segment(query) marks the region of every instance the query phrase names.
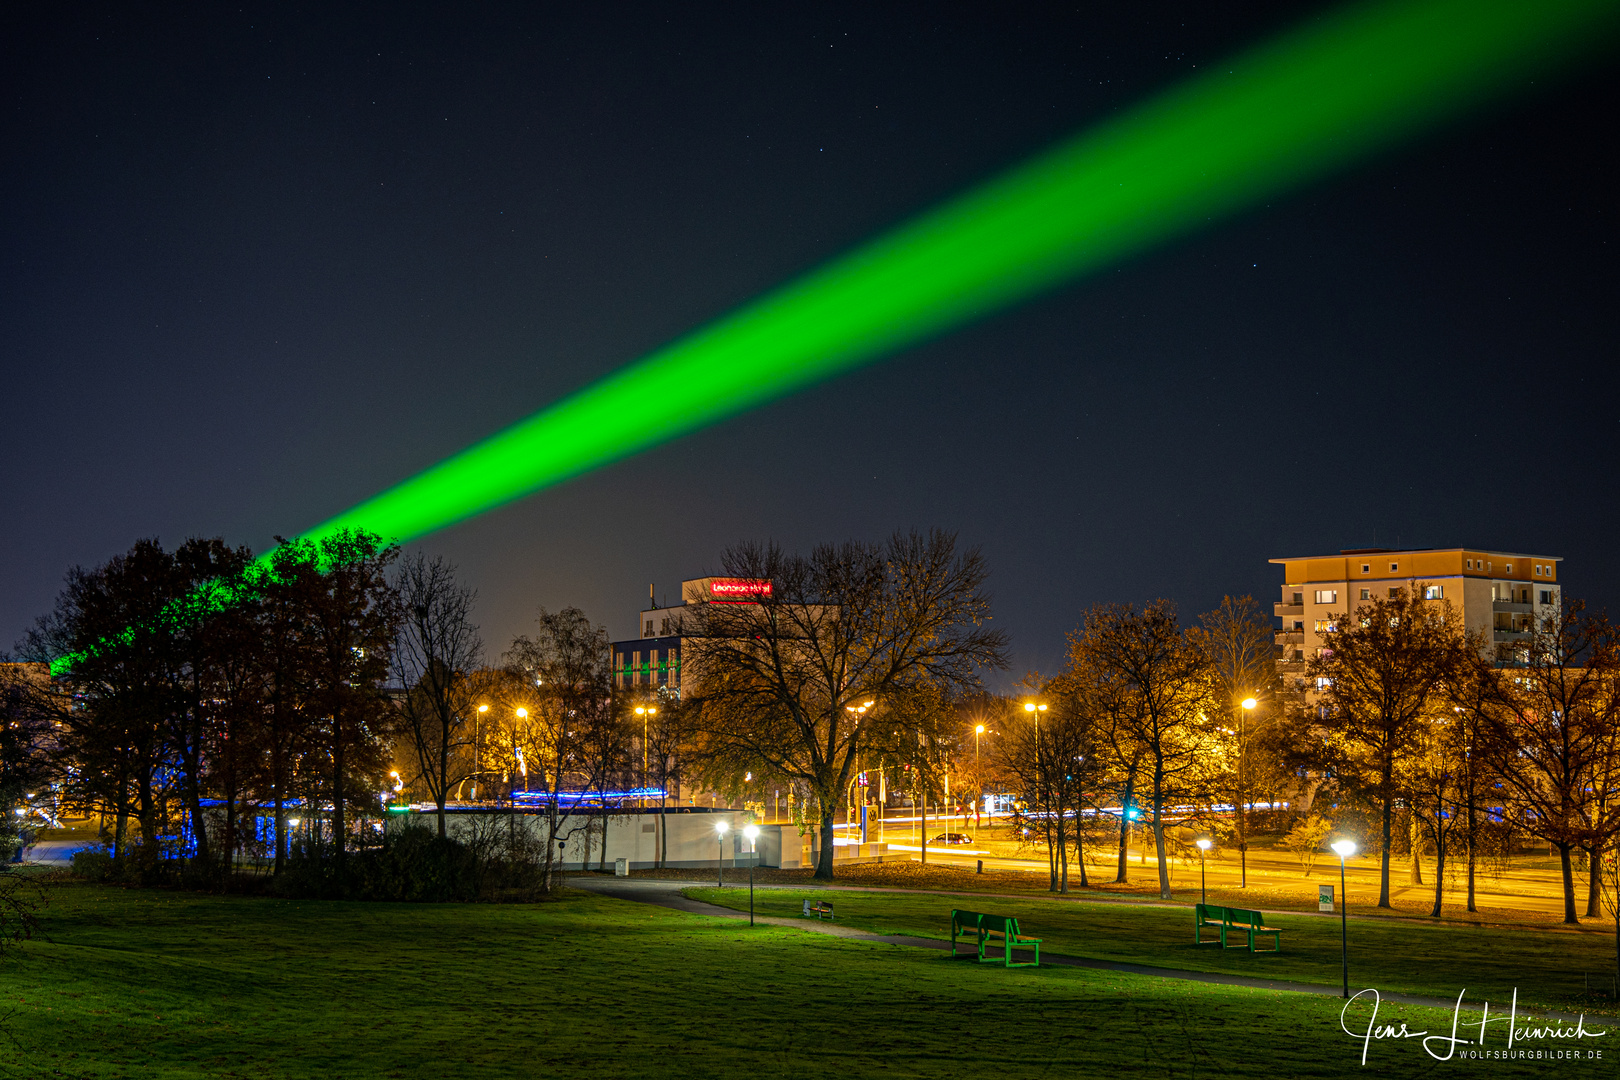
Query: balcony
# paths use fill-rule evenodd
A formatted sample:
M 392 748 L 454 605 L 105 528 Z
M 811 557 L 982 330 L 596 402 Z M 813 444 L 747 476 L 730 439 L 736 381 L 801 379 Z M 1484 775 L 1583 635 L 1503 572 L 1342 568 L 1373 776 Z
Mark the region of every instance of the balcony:
M 1276 603 L 1274 606 L 1274 617 L 1283 618 L 1294 616 L 1303 616 L 1304 612 L 1304 604 L 1292 604 Z
M 1523 603 L 1503 600 L 1493 600 L 1493 612 L 1504 612 L 1530 614 L 1533 606 L 1527 602 Z
M 1531 632 L 1499 628 L 1493 628 L 1493 641 L 1500 643 L 1510 643 L 1526 641 L 1531 637 Z
M 1283 631 L 1275 633 L 1275 643 L 1279 645 L 1302 645 L 1304 641 L 1304 632 L 1291 630 L 1289 631 Z

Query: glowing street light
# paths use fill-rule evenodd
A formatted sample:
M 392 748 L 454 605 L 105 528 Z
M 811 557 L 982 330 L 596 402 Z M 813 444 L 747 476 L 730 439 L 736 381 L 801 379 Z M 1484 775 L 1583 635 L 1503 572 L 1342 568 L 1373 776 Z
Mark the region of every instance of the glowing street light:
M 723 888 L 723 841 L 729 827 L 729 821 L 721 820 L 716 823 L 717 841 L 717 887 Z
M 1258 703 L 1257 699 L 1253 697 L 1247 697 L 1240 703 L 1245 710 L 1252 710 L 1257 707 Z
M 1212 840 L 1205 838 L 1200 838 L 1196 842 L 1200 852 L 1201 904 L 1207 903 L 1207 894 L 1205 870 L 1205 855 L 1213 844 Z
M 760 833 L 760 829 L 756 824 L 750 823 L 743 828 L 743 836 L 748 840 L 750 847 L 749 883 L 750 925 L 755 925 L 754 906 L 754 866 L 757 861 L 756 850 L 756 843 Z
M 1341 951 L 1343 982 L 1343 998 L 1349 999 L 1347 948 L 1347 900 L 1345 880 L 1345 860 L 1356 852 L 1357 846 L 1352 840 L 1342 839 L 1331 843 L 1330 848 L 1340 858 L 1341 868 L 1341 894 L 1339 899 L 1341 914 Z

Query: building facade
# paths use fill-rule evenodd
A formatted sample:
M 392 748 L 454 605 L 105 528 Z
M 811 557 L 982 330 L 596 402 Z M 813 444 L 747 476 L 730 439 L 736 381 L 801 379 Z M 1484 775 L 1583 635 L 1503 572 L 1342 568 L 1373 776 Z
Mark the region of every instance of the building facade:
M 640 686 L 679 694 L 682 686 L 683 620 L 697 605 L 709 603 L 743 603 L 771 594 L 771 582 L 725 577 L 706 577 L 682 581 L 680 605 L 663 607 L 657 604 L 654 590 L 649 587 L 649 606 L 637 613 L 638 638 L 611 643 L 614 685 L 619 688 Z
M 1334 616 L 1346 615 L 1371 599 L 1392 597 L 1403 588 L 1416 587 L 1424 600 L 1448 601 L 1460 614 L 1465 631 L 1481 634 L 1494 660 L 1513 663 L 1537 619 L 1561 606 L 1558 566 L 1561 557 L 1465 548 L 1408 550 L 1350 549 L 1336 555 L 1270 559 L 1284 568 L 1285 583 L 1274 612 L 1282 624 L 1277 636 L 1279 669 L 1285 677 L 1303 678 L 1306 662 L 1325 647 L 1324 636 Z

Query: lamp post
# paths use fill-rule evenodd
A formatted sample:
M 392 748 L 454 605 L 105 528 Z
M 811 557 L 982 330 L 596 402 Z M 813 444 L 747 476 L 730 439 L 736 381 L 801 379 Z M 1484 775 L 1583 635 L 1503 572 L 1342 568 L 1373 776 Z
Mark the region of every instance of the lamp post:
M 724 837 L 729 827 L 729 822 L 723 820 L 716 822 L 717 842 L 717 887 L 723 888 L 723 843 Z
M 515 809 L 515 786 L 517 778 L 514 772 L 512 779 L 512 783 L 509 787 L 509 803 Z M 528 716 L 528 710 L 522 706 L 515 709 L 515 714 L 518 720 L 526 720 Z M 517 740 L 517 733 L 514 728 L 514 737 L 513 741 L 515 749 Z
M 1207 838 L 1199 838 L 1196 843 L 1200 851 L 1201 904 L 1207 904 L 1207 883 L 1205 867 L 1205 855 L 1212 846 L 1212 841 Z
M 643 738 L 642 743 L 643 755 L 642 786 L 644 790 L 648 787 L 649 759 L 648 752 L 649 723 L 651 715 L 656 715 L 658 708 L 651 706 L 637 706 L 634 713 L 643 718 Z M 647 797 L 643 795 L 642 804 L 645 809 Z
M 981 739 L 986 727 L 982 724 L 977 724 L 974 729 L 975 737 L 975 776 L 977 791 L 977 798 L 975 808 L 975 829 L 981 827 L 980 818 L 980 809 L 983 802 L 984 788 L 981 767 Z
M 1244 781 L 1244 768 L 1246 753 L 1246 717 L 1259 704 L 1255 696 L 1248 696 L 1241 703 L 1242 712 L 1239 718 L 1238 786 L 1235 810 L 1238 823 L 1240 858 L 1240 888 L 1246 888 L 1246 860 L 1247 840 L 1244 798 L 1246 793 Z
M 1347 948 L 1347 900 L 1345 880 L 1345 860 L 1356 852 L 1356 844 L 1349 840 L 1339 840 L 1330 845 L 1334 853 L 1338 855 L 1341 865 L 1341 894 L 1339 899 L 1341 914 L 1341 948 L 1343 983 L 1343 998 L 1349 999 Z
M 1042 803 L 1045 777 L 1041 749 L 1041 741 L 1039 727 L 1039 714 L 1047 710 L 1047 704 L 1027 701 L 1024 706 L 1026 713 L 1030 714 L 1035 726 L 1036 748 L 1036 778 L 1035 803 L 1038 813 Z M 1050 885 L 1051 891 L 1057 891 L 1057 853 L 1050 841 L 1050 831 L 1048 837 L 1048 850 Z
M 750 925 L 754 926 L 754 866 L 757 860 L 756 855 L 756 843 L 761 829 L 755 824 L 751 823 L 744 827 L 743 834 L 750 844 L 749 889 L 750 917 Z

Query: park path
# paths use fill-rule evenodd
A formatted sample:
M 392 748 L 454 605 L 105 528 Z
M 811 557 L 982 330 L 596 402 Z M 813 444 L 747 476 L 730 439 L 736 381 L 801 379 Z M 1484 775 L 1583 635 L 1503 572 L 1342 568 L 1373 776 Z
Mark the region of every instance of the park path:
M 567 885 L 616 899 L 651 904 L 696 915 L 736 920 L 745 916 L 734 909 L 697 901 L 683 895 L 682 889 L 701 885 L 697 882 L 640 878 L 624 878 L 590 875 L 569 875 Z M 1043 965 L 1079 967 L 1145 976 L 1338 998 L 1343 991 L 1340 987 L 1219 973 L 1167 968 L 1047 953 L 1042 959 Z M 755 915 L 758 923 L 867 942 L 948 952 L 953 951 L 951 941 L 900 935 L 881 935 L 825 921 Z M 1456 1000 L 1380 992 L 1382 1001 L 1449 1010 L 1456 1007 Z M 1536 1016 L 1575 1022 L 1578 1014 L 1561 1012 L 1536 1012 Z M 1479 1005 L 1465 1002 L 1464 1013 L 1478 1013 Z

